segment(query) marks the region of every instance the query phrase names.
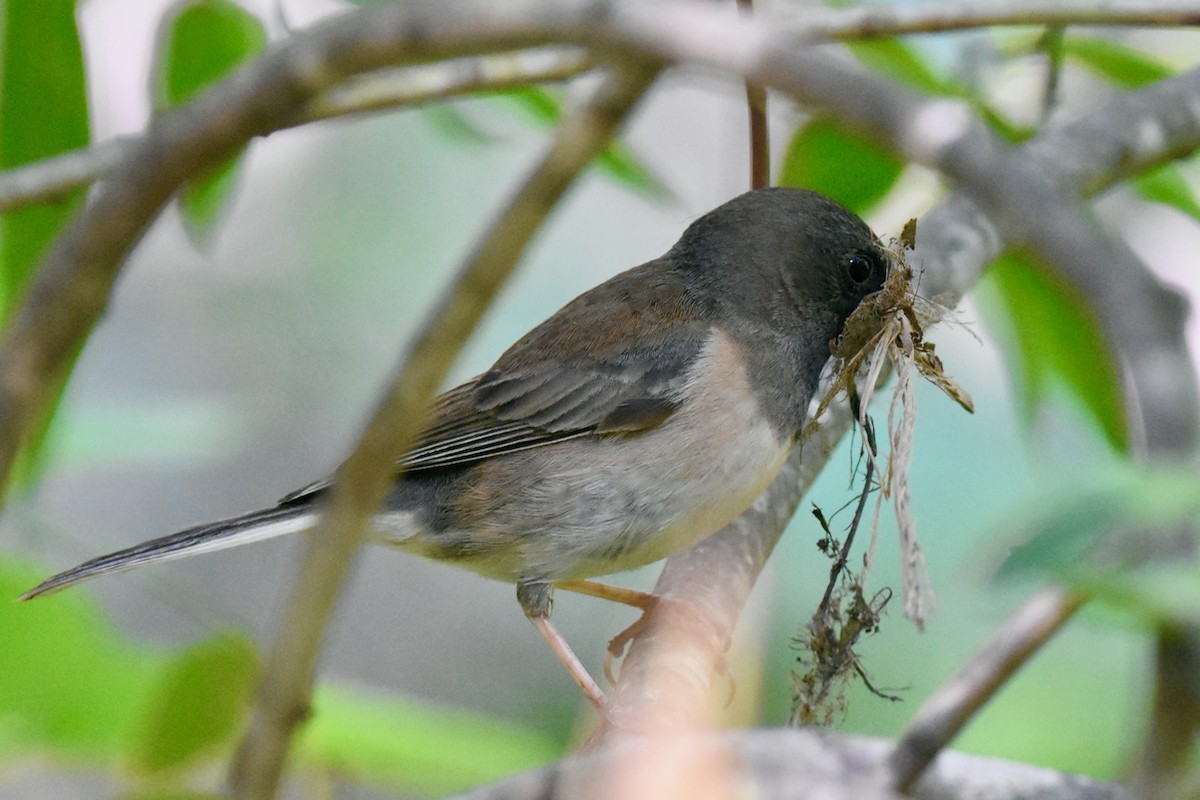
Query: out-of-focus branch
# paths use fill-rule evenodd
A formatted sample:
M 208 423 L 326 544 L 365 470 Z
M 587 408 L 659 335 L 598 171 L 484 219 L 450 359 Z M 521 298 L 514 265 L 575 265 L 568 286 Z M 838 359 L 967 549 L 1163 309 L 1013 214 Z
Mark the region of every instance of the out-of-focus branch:
M 1023 3 L 1001 7 L 982 3 L 975 7 L 954 3 L 929 3 L 895 6 L 867 6 L 827 11 L 787 25 L 786 30 L 800 42 L 846 41 L 894 35 L 945 32 L 992 26 L 1043 25 L 1184 26 L 1200 22 L 1200 4 L 1178 0 L 1114 0 L 1103 4 L 1068 1 Z M 514 59 L 525 58 L 523 54 L 504 54 L 494 64 L 485 56 L 434 67 L 432 72 L 417 73 L 416 87 L 400 74 L 363 78 L 361 86 L 334 90 L 309 104 L 309 114 L 294 119 L 293 126 L 320 119 L 437 100 L 521 83 L 562 80 L 572 75 L 571 56 L 564 56 L 564 64 L 533 64 L 523 78 L 509 69 Z M 57 156 L 0 174 L 0 210 L 58 199 L 71 191 L 98 180 L 117 165 L 131 138 L 111 140 L 82 150 Z M 769 182 L 769 170 L 756 169 L 753 181 Z
M 258 701 L 230 776 L 234 798 L 274 798 L 295 727 L 306 717 L 317 657 L 331 610 L 370 519 L 394 483 L 396 454 L 404 452 L 419 434 L 424 408 L 433 397 L 457 354 L 542 224 L 576 178 L 609 141 L 658 73 L 658 68 L 634 62 L 613 72 L 583 106 L 562 122 L 545 154 L 486 233 L 432 312 L 389 387 L 386 397 L 339 473 L 328 508 L 310 541 L 307 555 L 263 673 Z
M 754 189 L 765 188 L 771 184 L 769 130 L 767 110 L 768 97 L 765 88 L 752 82 L 747 81 L 745 85 L 748 113 L 748 122 L 750 149 L 750 187 Z M 737 0 L 738 11 L 745 17 L 753 15 L 753 0 Z
M 982 706 L 1074 613 L 1086 601 L 1085 597 L 1062 589 L 1048 588 L 1037 593 L 1026 601 L 1003 623 L 984 648 L 979 651 L 925 702 L 878 770 L 881 785 L 906 795 L 932 761 Z
M 290 127 L 328 119 L 439 102 L 471 94 L 527 85 L 559 82 L 575 77 L 591 68 L 591 59 L 581 51 L 549 49 L 461 58 L 438 64 L 385 70 L 356 77 L 312 99 L 290 120 L 280 120 L 279 127 Z M 74 190 L 99 180 L 113 170 L 136 144 L 139 136 L 128 136 L 113 139 L 0 173 L 0 212 L 27 205 L 57 200 Z
M 601 751 L 573 757 L 546 768 L 532 771 L 462 795 L 457 800 L 549 800 L 553 798 L 594 799 L 620 797 L 753 797 L 765 800 L 900 800 L 901 796 L 869 782 L 869 767 L 885 756 L 889 742 L 814 730 L 764 729 L 687 737 L 677 743 L 680 749 L 695 753 L 700 763 L 728 762 L 728 784 L 700 787 L 697 794 L 615 795 L 607 792 L 609 775 L 643 751 L 655 752 L 664 742 L 637 738 L 622 741 Z M 1131 795 L 1117 786 L 1038 767 L 992 758 L 948 752 L 907 796 L 916 800 L 946 800 L 953 798 L 980 800 L 1130 800 Z
M 583 51 L 551 49 L 463 58 L 436 64 L 382 71 L 359 76 L 320 95 L 307 105 L 297 125 L 320 120 L 420 105 L 457 98 L 465 95 L 517 87 L 566 81 L 592 68 L 592 59 Z
M 825 13 L 802 24 L 806 34 L 816 40 L 848 40 L 906 34 L 951 32 L 986 27 L 1024 25 L 1033 26 L 1191 26 L 1200 23 L 1200 5 L 1192 0 L 1107 0 L 1103 2 L 1088 2 L 1084 0 L 1061 0 L 1054 2 L 1039 0 L 1019 0 L 1002 4 L 994 3 L 925 2 L 909 5 L 865 6 Z

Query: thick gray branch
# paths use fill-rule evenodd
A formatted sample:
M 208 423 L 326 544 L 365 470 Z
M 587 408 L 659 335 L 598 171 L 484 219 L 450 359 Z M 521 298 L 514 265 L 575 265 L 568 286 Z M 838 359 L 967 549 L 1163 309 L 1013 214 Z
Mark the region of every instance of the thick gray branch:
M 579 756 L 462 795 L 458 800 L 532 800 L 640 797 L 681 798 L 755 797 L 765 800 L 900 800 L 901 796 L 869 783 L 869 768 L 881 759 L 889 746 L 887 741 L 808 730 L 768 729 L 689 737 L 675 742 L 631 737 L 601 752 Z M 919 800 L 1128 800 L 1129 794 L 1118 787 L 1081 777 L 993 758 L 948 752 L 907 796 Z

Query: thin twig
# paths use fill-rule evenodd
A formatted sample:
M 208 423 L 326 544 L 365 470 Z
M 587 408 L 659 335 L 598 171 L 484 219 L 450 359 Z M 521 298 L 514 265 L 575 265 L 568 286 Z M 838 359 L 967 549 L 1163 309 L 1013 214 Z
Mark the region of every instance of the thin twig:
M 830 602 L 839 577 L 847 564 L 856 533 L 861 521 L 867 500 L 871 492 L 877 453 L 873 423 L 870 417 L 866 417 L 863 427 L 864 435 L 864 446 L 869 450 L 864 473 L 863 487 L 856 504 L 855 511 L 844 543 L 839 554 L 831 568 L 829 581 L 818 609 L 817 617 L 823 618 L 828 611 Z M 862 419 L 856 401 L 856 396 L 852 396 L 850 402 L 853 419 Z
M 942 33 L 981 28 L 1016 26 L 1137 26 L 1184 27 L 1200 24 L 1200 5 L 1190 0 L 1172 0 L 1143 2 L 1139 0 L 1112 0 L 1102 3 L 1068 0 L 1057 2 L 1038 0 L 1023 0 L 1002 5 L 982 2 L 970 6 L 950 1 L 880 6 L 875 5 L 825 12 L 823 16 L 802 23 L 806 36 L 816 40 L 855 40 L 906 34 Z
M 768 100 L 765 87 L 747 80 L 745 84 L 745 92 L 747 101 L 751 167 L 750 172 L 750 188 L 755 189 L 765 188 L 771 184 L 769 132 L 767 109 Z M 753 15 L 753 0 L 737 0 L 737 6 L 740 14 L 745 18 Z
M 483 237 L 447 291 L 428 316 L 429 321 L 403 361 L 381 405 L 338 476 L 328 508 L 310 541 L 308 552 L 262 677 L 259 699 L 230 774 L 233 798 L 264 800 L 275 796 L 294 730 L 306 715 L 316 662 L 328 618 L 369 519 L 382 502 L 395 477 L 395 456 L 417 437 L 425 408 L 449 369 L 453 359 L 516 264 L 531 239 L 574 180 L 610 140 L 659 71 L 655 68 L 634 63 L 611 74 L 584 105 L 564 120 L 545 154 Z
M 386 70 L 356 77 L 316 98 L 306 106 L 304 115 L 297 124 L 387 110 L 392 110 L 458 98 L 466 95 L 517 87 L 561 82 L 571 79 L 592 68 L 592 59 L 586 53 L 569 50 L 565 53 L 557 48 L 551 51 L 539 50 L 463 58 L 432 65 Z
M 907 793 L 934 758 L 986 702 L 1085 602 L 1085 596 L 1057 588 L 1047 588 L 1035 594 L 1027 600 L 1005 621 L 987 644 L 926 700 L 876 773 L 880 784 L 901 793 Z

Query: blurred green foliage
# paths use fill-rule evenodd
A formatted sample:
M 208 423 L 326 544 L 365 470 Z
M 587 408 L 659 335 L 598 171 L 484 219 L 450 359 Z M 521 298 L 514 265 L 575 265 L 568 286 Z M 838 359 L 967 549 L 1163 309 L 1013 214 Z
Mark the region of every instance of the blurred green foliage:
M 1022 403 L 1027 419 L 1032 420 L 1040 404 L 1050 401 L 1052 389 L 1063 387 L 1088 410 L 1113 448 L 1121 452 L 1127 447 L 1128 433 L 1118 365 L 1094 313 L 1080 294 L 1056 272 L 1021 253 L 1010 252 L 998 259 L 987 272 L 976 294 L 995 322 L 1004 325 L 1013 346 L 1006 351 L 1018 377 Z
M 227 756 L 243 727 L 258 671 L 258 653 L 242 635 L 227 633 L 173 651 L 143 647 L 120 634 L 84 592 L 76 591 L 25 605 L 4 602 L 37 582 L 48 570 L 0 556 L 0 768 L 34 756 L 127 779 L 131 798 L 192 798 L 189 783 Z M 556 759 L 564 745 L 537 731 L 486 716 L 379 695 L 364 689 L 324 684 L 316 692 L 314 717 L 300 734 L 297 768 L 336 775 L 391 790 L 440 795 Z M 1001 568 L 1001 575 L 1067 580 L 1141 620 L 1145 626 L 1198 622 L 1200 574 L 1191 564 L 1135 565 L 1118 560 L 1091 571 L 1099 543 L 1116 531 L 1159 528 L 1196 518 L 1195 477 L 1187 473 L 1129 473 L 1005 518 L 1007 532 L 992 538 L 1016 546 Z M 980 293 L 1009 333 L 1019 404 L 1029 419 L 1061 389 L 1080 403 L 1097 432 L 1118 452 L 1128 443 L 1117 369 L 1090 308 L 1055 274 L 1018 254 L 1009 254 L 992 267 Z M 74 5 L 70 0 L 10 0 L 4 3 L 0 68 L 0 168 L 7 169 L 88 144 L 88 111 Z M 162 111 L 183 104 L 266 48 L 261 21 L 227 0 L 199 0 L 175 7 L 161 22 L 151 84 L 155 107 Z M 1114 775 L 1113 741 L 1132 710 L 1105 708 L 1110 717 L 1080 723 L 1109 749 L 1082 740 L 1069 755 L 1055 751 L 1067 737 L 1042 737 L 1028 721 L 1055 703 L 1064 684 L 1085 682 L 1098 695 L 1111 676 L 1080 672 L 1078 661 L 1053 656 L 1034 665 L 1006 691 L 1021 694 L 1020 704 L 1000 702 L 965 736 L 967 746 Z M 848 131 L 827 120 L 813 118 L 793 131 L 780 172 L 782 183 L 818 189 L 864 214 L 879 206 L 903 180 L 903 163 L 871 141 L 868 131 Z M 851 54 L 880 74 L 930 95 L 964 99 L 1007 140 L 1018 141 L 1032 132 L 1007 120 L 980 88 L 953 77 L 911 40 L 881 39 L 848 44 Z M 80 202 L 77 192 L 65 202 L 5 213 L 0 219 L 0 308 L 7 313 L 44 250 Z M 1140 87 L 1173 74 L 1172 66 L 1112 39 L 1063 35 L 1057 41 L 1067 66 L 1083 68 L 1118 90 Z M 185 189 L 180 208 L 196 243 L 210 244 L 236 187 L 241 155 Z M 133 441 L 127 431 L 152 429 L 146 440 L 164 438 L 163 425 L 92 412 L 84 421 L 77 458 L 104 464 L 106 452 L 135 450 L 145 459 L 157 458 L 156 442 Z M 897 630 L 895 619 L 877 646 L 887 661 L 930 685 L 963 653 L 931 659 L 927 644 Z M 528 87 L 483 95 L 484 107 L 514 110 L 540 128 L 550 128 L 563 117 L 563 94 L 555 89 Z M 1140 195 L 1200 220 L 1200 207 L 1185 175 L 1170 164 L 1129 181 Z M 658 199 L 671 192 L 626 145 L 617 142 L 598 160 L 599 169 L 622 185 Z M 864 695 L 851 704 L 849 723 L 857 730 L 892 734 L 916 703 L 882 710 Z M 489 138 L 456 103 L 424 112 L 449 129 Z M 979 619 L 948 624 L 947 639 L 979 633 Z M 977 614 L 990 624 L 996 613 L 990 605 Z
M 89 140 L 88 108 L 81 46 L 76 26 L 74 0 L 7 0 L 0 5 L 0 169 L 10 169 L 85 146 Z M 5 321 L 45 251 L 78 207 L 83 191 L 69 192 L 60 202 L 15 209 L 0 214 L 0 323 Z M 15 480 L 23 485 L 37 476 L 42 442 L 57 404 L 57 398 L 50 405 L 34 437 L 26 446 L 14 469 Z
M 242 635 L 219 634 L 174 654 L 142 647 L 118 634 L 85 591 L 73 591 L 21 604 L 10 602 L 48 572 L 0 553 L 0 766 L 39 752 L 53 752 L 58 762 L 129 776 L 135 786 L 154 785 L 155 797 L 188 790 L 188 782 L 227 755 L 242 730 L 257 677 L 258 655 Z M 350 776 L 364 783 L 423 794 L 438 794 L 463 789 L 552 761 L 562 748 L 541 734 L 477 714 L 375 695 L 364 690 L 325 685 L 318 689 L 312 718 L 304 727 L 298 755 L 298 767 Z

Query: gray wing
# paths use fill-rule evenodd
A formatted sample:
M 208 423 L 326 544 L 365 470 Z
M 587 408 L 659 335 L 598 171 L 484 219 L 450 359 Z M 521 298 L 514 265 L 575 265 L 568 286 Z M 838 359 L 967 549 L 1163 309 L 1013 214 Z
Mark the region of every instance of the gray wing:
M 430 425 L 416 446 L 397 461 L 409 473 L 466 465 L 485 459 L 579 437 L 629 434 L 660 426 L 678 407 L 685 392 L 690 369 L 711 333 L 684 296 L 676 279 L 655 261 L 620 275 L 576 299 L 516 343 L 486 373 L 440 396 L 432 409 Z M 281 499 L 284 505 L 305 499 L 331 485 L 327 479 L 308 486 Z

